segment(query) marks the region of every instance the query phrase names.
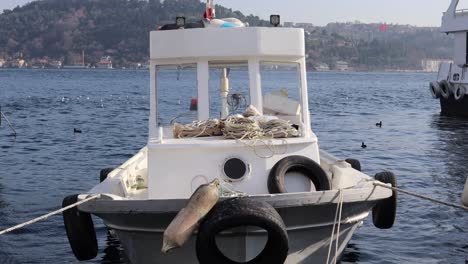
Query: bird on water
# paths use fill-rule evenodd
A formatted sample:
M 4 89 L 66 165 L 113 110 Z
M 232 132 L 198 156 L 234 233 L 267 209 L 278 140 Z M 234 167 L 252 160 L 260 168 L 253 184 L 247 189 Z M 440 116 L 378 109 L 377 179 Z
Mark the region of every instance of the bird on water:
M 378 122 L 380 123 L 376 123 L 376 126 L 380 128 L 382 127 L 382 121 Z
M 367 146 L 363 141 L 361 147 L 363 148 L 367 148 Z
M 74 128 L 74 132 L 75 134 L 78 133 L 82 133 L 82 131 L 80 129 Z

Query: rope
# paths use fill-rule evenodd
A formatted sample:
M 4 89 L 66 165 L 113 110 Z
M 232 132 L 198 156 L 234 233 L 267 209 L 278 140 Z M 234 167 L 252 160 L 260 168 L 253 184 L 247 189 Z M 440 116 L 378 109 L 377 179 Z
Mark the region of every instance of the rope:
M 453 203 L 451 203 L 439 200 L 433 198 L 408 191 L 399 188 L 393 187 L 391 187 L 379 182 L 374 182 L 373 185 L 389 189 L 403 193 L 412 196 L 425 200 L 455 208 L 460 209 L 467 211 L 468 211 L 468 207 L 461 205 Z
M 49 218 L 49 217 L 54 215 L 59 214 L 65 211 L 95 199 L 100 198 L 100 195 L 95 195 L 88 198 L 70 205 L 59 210 L 54 211 L 45 215 L 41 216 L 26 222 L 7 229 L 0 231 L 0 235 L 2 235 L 13 231 L 24 227 L 35 223 L 42 220 Z
M 343 192 L 340 188 L 339 193 L 339 201 L 337 205 L 332 232 L 330 239 L 330 241 L 327 258 L 326 263 L 327 264 L 333 263 L 336 264 L 337 262 L 338 249 L 339 239 L 341 220 L 342 212 L 342 208 L 344 200 Z M 335 234 L 335 228 L 337 225 L 337 230 L 335 246 L 335 255 L 331 263 L 330 261 L 331 251 L 334 238 Z
M 241 140 L 246 139 L 254 139 L 261 138 L 263 134 L 261 129 L 258 123 L 253 120 L 248 118 L 231 116 L 227 118 L 225 122 L 225 126 L 222 131 L 225 139 L 237 139 Z
M 195 121 L 190 124 L 186 125 L 176 124 L 174 126 L 174 136 L 178 138 L 194 138 L 204 136 L 216 136 L 222 134 L 221 129 L 221 122 L 216 119 L 210 119 L 203 121 Z
M 13 131 L 15 138 L 17 134 L 16 131 L 12 125 L 9 120 L 3 113 L 4 112 L 0 112 L 0 121 L 2 117 L 3 117 L 9 126 L 10 128 Z M 0 123 L 1 125 L 1 120 Z
M 281 138 L 298 137 L 299 135 L 299 131 L 293 127 L 289 121 L 280 119 L 275 119 L 277 120 L 271 120 L 265 123 L 260 125 L 263 130 L 264 135 L 274 138 Z

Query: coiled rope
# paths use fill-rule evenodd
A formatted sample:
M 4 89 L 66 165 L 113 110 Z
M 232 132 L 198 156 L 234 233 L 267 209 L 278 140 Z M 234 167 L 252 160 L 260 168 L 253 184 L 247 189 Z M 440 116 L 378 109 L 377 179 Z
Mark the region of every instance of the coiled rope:
M 380 182 L 373 182 L 374 186 L 377 186 L 389 189 L 396 191 L 415 197 L 425 200 L 451 207 L 468 211 L 468 207 L 461 205 L 453 203 L 443 201 L 427 196 L 404 190 L 396 187 L 392 187 L 384 184 Z
M 54 215 L 58 214 L 90 201 L 95 199 L 100 198 L 101 194 L 99 194 L 87 198 L 83 200 L 70 205 L 63 208 L 44 215 L 31 220 L 26 222 L 7 229 L 0 231 L 0 235 L 2 235 L 13 231 L 24 227 L 35 223 L 48 218 Z
M 222 135 L 221 128 L 221 122 L 216 119 L 208 119 L 210 120 L 199 121 L 195 121 L 190 124 L 186 125 L 176 124 L 174 126 L 174 136 L 178 138 L 194 138 L 204 136 L 217 136 Z

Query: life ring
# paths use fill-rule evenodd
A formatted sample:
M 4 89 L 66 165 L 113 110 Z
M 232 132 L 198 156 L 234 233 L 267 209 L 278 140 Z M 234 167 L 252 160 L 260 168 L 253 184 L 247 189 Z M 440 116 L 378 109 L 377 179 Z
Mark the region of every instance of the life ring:
M 443 80 L 439 82 L 440 88 L 440 92 L 441 96 L 445 99 L 448 99 L 450 96 L 450 87 L 451 87 L 450 83 L 446 80 Z
M 100 181 L 101 183 L 107 179 L 108 174 L 114 170 L 116 169 L 114 168 L 105 168 L 100 171 Z
M 466 91 L 466 88 L 462 85 L 458 85 L 455 87 L 454 94 L 454 98 L 456 101 L 460 101 L 464 99 Z
M 215 240 L 216 235 L 226 230 L 238 227 L 257 227 L 265 230 L 268 234 L 268 240 L 263 250 L 256 257 L 249 261 L 241 263 L 254 264 L 283 264 L 288 256 L 289 246 L 288 236 L 285 225 L 277 211 L 269 204 L 265 202 L 261 202 L 250 199 L 240 198 L 235 198 L 220 202 L 214 207 L 201 223 L 198 231 L 196 245 L 196 252 L 198 260 L 200 264 L 233 264 L 238 262 L 230 259 L 223 254 L 218 247 Z
M 91 216 L 89 213 L 79 211 L 77 207 L 72 208 L 63 212 L 64 223 L 70 246 L 76 258 L 80 261 L 90 260 L 96 258 L 98 251 L 98 247 L 95 230 Z M 78 201 L 78 195 L 72 195 L 63 199 L 62 208 L 63 208 L 75 203 Z
M 434 81 L 432 83 L 431 81 L 429 86 L 431 94 L 434 99 L 439 99 L 441 95 L 441 88 L 438 82 Z
M 271 194 L 284 193 L 288 193 L 285 184 L 285 177 L 286 173 L 291 172 L 299 172 L 310 179 L 315 186 L 317 191 L 326 191 L 331 189 L 331 184 L 326 172 L 314 161 L 306 157 L 302 156 L 291 156 L 284 158 L 274 165 L 269 175 L 268 182 L 268 189 Z
M 350 164 L 352 168 L 358 171 L 361 171 L 361 164 L 359 160 L 355 159 L 346 159 L 345 161 Z
M 396 218 L 397 204 L 397 192 L 394 190 L 392 196 L 383 200 L 378 201 L 378 202 L 374 207 L 372 213 L 373 222 L 375 226 L 380 229 L 390 229 L 394 224 Z M 391 172 L 382 172 L 375 175 L 375 179 L 383 183 L 390 184 L 394 187 L 397 187 L 397 179 L 395 175 Z

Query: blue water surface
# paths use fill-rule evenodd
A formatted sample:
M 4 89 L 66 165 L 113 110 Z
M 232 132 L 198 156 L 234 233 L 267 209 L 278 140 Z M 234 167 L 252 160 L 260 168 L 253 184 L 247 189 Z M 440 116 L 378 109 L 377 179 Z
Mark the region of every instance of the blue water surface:
M 0 230 L 61 207 L 62 199 L 67 195 L 84 192 L 99 182 L 99 169 L 117 166 L 129 158 L 146 144 L 148 132 L 149 96 L 149 75 L 147 71 L 68 70 L 0 70 L 0 106 L 17 130 L 17 138 L 13 137 L 5 122 L 0 125 Z M 386 170 L 397 173 L 400 187 L 458 204 L 467 174 L 468 154 L 468 120 L 440 116 L 438 102 L 431 98 L 427 86 L 436 76 L 432 74 L 410 73 L 309 73 L 309 96 L 313 130 L 318 135 L 320 147 L 341 158 L 356 158 L 361 161 L 364 172 L 370 175 Z M 354 236 L 344 255 L 343 263 L 464 263 L 468 256 L 468 213 L 401 195 L 399 199 L 397 222 L 392 230 L 376 230 L 370 217 Z M 56 216 L 21 230 L 0 237 L 0 263 L 77 263 L 68 244 L 61 216 Z M 99 219 L 95 220 L 100 249 L 98 258 L 87 263 L 127 263 L 118 241 L 110 237 Z M 182 97 L 175 93 L 173 98 L 164 99 L 173 104 Z M 278 78 L 278 86 L 291 80 Z M 368 145 L 368 149 L 360 149 L 363 141 Z M 81 134 L 74 134 L 74 128 L 81 129 Z M 374 125 L 383 120 L 382 129 Z

